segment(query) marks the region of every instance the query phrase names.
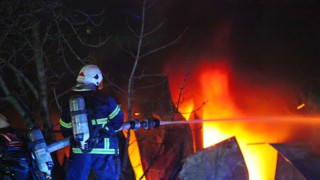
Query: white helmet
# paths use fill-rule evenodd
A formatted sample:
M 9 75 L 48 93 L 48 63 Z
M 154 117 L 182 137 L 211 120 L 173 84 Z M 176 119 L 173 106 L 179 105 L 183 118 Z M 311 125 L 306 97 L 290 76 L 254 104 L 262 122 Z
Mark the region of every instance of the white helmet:
M 0 114 L 0 129 L 3 128 L 9 127 L 10 126 L 8 122 L 7 123 L 7 118 L 2 114 Z
M 99 85 L 103 79 L 102 73 L 101 72 L 99 68 L 95 65 L 84 65 L 86 66 L 82 67 L 77 77 L 77 82 L 80 83 L 87 84 L 85 85 L 94 84 L 95 86 L 99 86 Z

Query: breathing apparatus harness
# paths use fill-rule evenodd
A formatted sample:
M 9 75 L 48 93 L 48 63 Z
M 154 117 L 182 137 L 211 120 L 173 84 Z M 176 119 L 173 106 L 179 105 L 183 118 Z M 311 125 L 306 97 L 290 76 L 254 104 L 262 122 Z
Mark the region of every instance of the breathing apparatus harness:
M 73 132 L 74 139 L 76 142 L 77 147 L 80 148 L 83 153 L 87 153 L 91 151 L 98 143 L 101 139 L 102 138 L 99 129 L 100 131 L 97 121 L 96 114 L 97 114 L 96 110 L 92 104 L 88 102 L 85 102 L 85 98 L 83 96 L 79 95 L 74 95 L 69 98 L 69 100 L 70 112 L 72 124 Z M 88 121 L 92 119 L 95 121 L 97 126 L 92 125 L 92 124 L 93 123 Z M 108 126 L 106 122 L 102 128 L 104 129 Z M 109 120 L 109 116 L 106 121 L 107 123 Z M 88 107 L 85 106 L 88 105 Z

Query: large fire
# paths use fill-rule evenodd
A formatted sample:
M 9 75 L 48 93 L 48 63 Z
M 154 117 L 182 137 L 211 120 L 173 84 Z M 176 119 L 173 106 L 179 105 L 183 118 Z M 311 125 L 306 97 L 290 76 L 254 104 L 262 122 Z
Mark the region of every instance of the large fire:
M 281 100 L 277 97 L 281 96 L 281 91 L 275 91 L 271 88 L 262 89 L 256 88 L 255 91 L 247 87 L 237 92 L 230 87 L 230 71 L 227 64 L 223 62 L 208 63 L 208 61 L 195 68 L 197 73 L 189 77 L 188 86 L 183 89 L 185 95 L 183 103 L 179 109 L 187 120 L 193 117 L 190 113 L 186 113 L 187 111 L 191 112 L 196 109 L 198 110 L 193 112 L 198 117 L 202 119 L 233 118 L 243 117 L 243 121 L 208 122 L 203 124 L 203 148 L 213 145 L 226 139 L 235 136 L 238 142 L 246 163 L 250 180 L 265 180 L 274 179 L 277 160 L 277 151 L 267 144 L 272 143 L 283 142 L 288 139 L 290 132 L 297 124 L 292 122 L 280 122 L 276 119 L 267 121 L 257 120 L 246 120 L 245 117 L 251 115 L 250 113 L 269 115 L 284 113 L 287 109 L 284 107 L 288 100 L 284 95 Z M 172 76 L 169 76 L 170 89 L 172 93 L 173 100 L 177 100 L 180 91 L 177 87 L 177 81 L 181 81 L 181 74 Z M 206 102 L 201 108 L 197 107 Z M 243 95 L 249 97 L 244 99 Z M 238 103 L 239 100 L 246 101 Z M 234 97 L 240 95 L 243 97 Z M 260 96 L 255 95 L 260 94 Z M 265 111 L 265 113 L 260 112 Z

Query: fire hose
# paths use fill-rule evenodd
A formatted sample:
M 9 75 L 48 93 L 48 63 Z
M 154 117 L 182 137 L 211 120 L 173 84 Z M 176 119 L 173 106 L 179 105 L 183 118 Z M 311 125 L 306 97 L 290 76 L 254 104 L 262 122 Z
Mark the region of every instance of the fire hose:
M 123 123 L 123 126 L 116 131 L 129 130 L 127 129 L 137 130 L 143 128 L 148 130 L 154 127 L 157 127 L 165 125 L 184 124 L 202 123 L 207 122 L 235 121 L 253 121 L 258 120 L 260 121 L 265 120 L 267 121 L 278 120 L 303 121 L 318 121 L 320 117 L 308 117 L 286 116 L 277 116 L 273 117 L 251 117 L 229 118 L 214 119 L 202 120 L 202 119 L 186 121 L 185 120 L 173 121 L 160 121 L 156 119 L 148 119 L 141 122 L 137 120 L 133 120 L 128 122 Z M 65 147 L 69 145 L 70 137 L 61 140 L 56 142 L 49 145 L 46 145 L 40 130 L 33 130 L 28 137 L 34 146 L 33 149 L 37 153 L 39 158 L 36 158 L 37 163 L 41 165 L 40 169 L 50 175 L 50 172 L 53 166 L 53 163 L 51 158 L 50 153 L 56 151 Z M 40 158 L 44 156 L 46 158 Z
M 49 145 L 46 145 L 42 134 L 40 129 L 36 129 L 28 132 L 28 137 L 31 143 L 31 149 L 36 161 L 38 165 L 39 170 L 47 175 L 47 178 L 50 178 L 52 167 L 53 169 L 53 162 L 50 153 L 56 151 L 65 147 L 70 144 L 70 137 L 60 140 Z M 302 118 L 292 117 L 246 117 L 242 118 L 232 118 L 201 120 L 193 120 L 187 121 L 183 120 L 177 121 L 160 121 L 156 119 L 147 119 L 143 121 L 133 120 L 128 122 L 124 122 L 121 128 L 116 131 L 129 130 L 127 129 L 137 130 L 141 128 L 148 130 L 154 127 L 158 127 L 164 125 L 185 124 L 202 123 L 207 122 L 230 121 L 241 121 L 245 120 L 249 121 L 254 120 L 271 120 L 275 119 L 288 120 L 299 120 Z M 310 118 L 308 119 L 313 120 L 315 118 Z M 307 119 L 309 118 L 305 118 L 303 120 Z
M 137 120 L 133 120 L 129 122 L 124 122 L 122 127 L 116 131 L 129 130 L 127 129 L 137 130 L 141 128 L 143 128 L 149 130 L 152 128 L 161 126 L 160 125 L 160 121 L 156 119 L 148 119 L 141 122 L 140 122 Z M 50 153 L 56 151 L 65 147 L 69 145 L 69 142 L 71 137 L 68 137 L 53 143 L 49 145 L 47 145 L 48 152 Z
M 44 174 L 46 179 L 51 179 L 51 171 L 53 168 L 54 164 L 50 154 L 51 153 L 67 146 L 70 144 L 70 138 L 72 137 L 68 137 L 53 143 L 49 145 L 47 145 L 42 134 L 41 130 L 38 128 L 34 129 L 33 129 L 27 133 L 27 136 L 30 142 L 29 145 L 30 150 L 31 148 L 32 156 L 37 164 L 37 168 Z M 148 119 L 141 122 L 137 120 L 135 120 L 128 122 L 123 123 L 123 126 L 118 130 L 117 131 L 127 130 L 129 129 L 138 130 L 139 128 L 143 128 L 149 130 L 154 127 L 159 127 L 160 125 L 160 121 L 156 119 Z

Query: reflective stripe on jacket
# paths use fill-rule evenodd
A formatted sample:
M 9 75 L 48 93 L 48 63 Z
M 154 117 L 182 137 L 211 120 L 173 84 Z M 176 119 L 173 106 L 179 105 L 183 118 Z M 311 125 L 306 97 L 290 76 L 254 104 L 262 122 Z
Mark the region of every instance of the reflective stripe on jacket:
M 101 148 L 96 147 L 94 148 L 89 152 L 86 153 L 88 154 L 116 154 L 120 151 L 119 150 L 118 148 L 111 148 L 109 147 L 110 143 L 110 138 L 104 138 L 104 144 L 103 142 L 104 146 L 105 147 L 99 147 Z M 75 153 L 79 154 L 83 153 L 81 149 L 79 148 L 73 147 L 72 149 L 73 153 Z
M 91 151 L 85 153 L 92 154 L 115 154 L 119 152 L 118 141 L 114 131 L 118 129 L 122 126 L 123 122 L 123 113 L 118 105 L 114 99 L 110 96 L 106 96 L 96 92 L 89 92 L 85 93 L 80 93 L 85 99 L 88 121 L 91 128 L 90 137 L 96 136 L 92 134 L 95 131 L 99 133 L 99 142 L 95 145 Z M 67 102 L 61 114 L 61 119 L 59 120 L 61 131 L 64 137 L 71 136 L 73 137 L 72 130 L 72 125 L 69 107 Z M 83 153 L 81 149 L 77 145 L 76 141 L 73 139 L 71 142 L 72 153 Z
M 121 110 L 119 106 L 116 106 L 116 107 L 113 112 L 109 115 L 109 118 L 105 118 L 95 119 L 91 120 L 92 125 L 101 125 L 107 129 L 108 131 L 108 127 L 104 126 L 108 123 L 109 119 L 113 119 L 116 115 L 118 115 Z M 65 128 L 70 129 L 72 128 L 72 122 L 65 122 L 60 118 L 59 122 L 61 126 Z

